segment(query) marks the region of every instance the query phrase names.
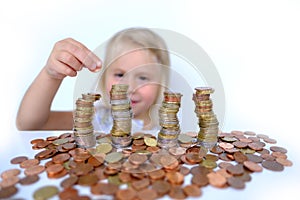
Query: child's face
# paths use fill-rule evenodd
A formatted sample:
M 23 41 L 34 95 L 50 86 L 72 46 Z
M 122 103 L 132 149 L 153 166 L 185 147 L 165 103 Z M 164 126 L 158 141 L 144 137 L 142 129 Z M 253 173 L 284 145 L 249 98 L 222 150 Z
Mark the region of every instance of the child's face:
M 149 110 L 151 106 L 155 103 L 159 93 L 160 89 L 161 76 L 160 67 L 157 63 L 157 60 L 153 53 L 147 50 L 138 50 L 129 53 L 119 58 L 110 65 L 107 70 L 105 75 L 106 85 L 106 91 L 109 93 L 113 84 L 122 83 L 129 85 L 128 93 L 131 101 L 132 110 L 134 114 L 134 118 L 141 119 L 145 120 L 145 119 L 149 118 Z

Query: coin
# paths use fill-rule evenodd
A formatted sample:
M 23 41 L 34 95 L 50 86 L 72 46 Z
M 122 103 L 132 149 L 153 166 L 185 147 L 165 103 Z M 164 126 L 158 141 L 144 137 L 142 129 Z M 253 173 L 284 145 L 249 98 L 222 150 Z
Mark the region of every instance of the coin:
M 227 182 L 226 178 L 221 175 L 221 174 L 215 172 L 211 172 L 207 174 L 207 177 L 210 184 L 211 185 L 215 187 L 221 188 L 224 187 Z
M 122 153 L 118 152 L 112 152 L 108 154 L 107 154 L 105 158 L 105 161 L 109 163 L 114 163 L 120 161 L 123 157 Z
M 27 159 L 29 160 L 24 160 L 24 161 L 20 163 L 20 167 L 22 168 L 26 168 L 30 167 L 34 165 L 37 165 L 41 162 L 39 160 L 35 159 Z
M 250 161 L 244 161 L 243 163 L 245 167 L 251 171 L 257 172 L 261 172 L 263 169 L 260 165 L 254 162 Z
M 7 170 L 2 172 L 1 174 L 1 178 L 4 179 L 8 178 L 12 176 L 16 176 L 20 174 L 21 172 L 21 170 L 19 169 L 9 169 Z
M 18 156 L 10 160 L 10 163 L 13 164 L 19 164 L 24 161 L 28 159 L 28 157 L 26 156 Z
M 137 193 L 137 196 L 140 198 L 138 199 L 149 200 L 153 200 L 157 198 L 158 197 L 157 192 L 153 189 L 146 188 L 142 190 Z
M 236 189 L 241 189 L 245 188 L 245 182 L 244 182 L 240 179 L 233 176 L 234 177 L 229 177 L 227 180 L 228 184 L 232 187 Z
M 15 186 L 11 186 L 9 187 L 5 187 L 0 189 L 0 198 L 3 199 L 1 198 L 5 199 L 9 198 L 16 194 L 18 191 L 18 190 Z
M 34 192 L 33 197 L 35 200 L 44 199 L 48 199 L 56 195 L 59 191 L 57 187 L 55 186 L 44 186 L 38 189 Z
M 283 171 L 284 168 L 283 165 L 275 161 L 270 161 L 266 160 L 262 162 L 262 166 L 267 169 L 273 171 Z
M 136 198 L 137 194 L 137 192 L 131 188 L 126 188 L 128 189 L 121 189 L 116 192 L 116 198 L 120 200 L 132 200 Z
M 183 190 L 186 195 L 192 197 L 198 197 L 202 195 L 201 189 L 197 186 L 193 184 L 189 185 L 187 185 L 183 187 Z
M 146 155 L 143 155 L 135 153 L 133 154 L 131 154 L 128 159 L 132 164 L 139 165 L 143 163 L 148 159 Z
M 36 165 L 29 167 L 24 170 L 25 175 L 29 176 L 36 175 L 37 175 L 45 171 L 45 167 L 42 165 Z
M 29 175 L 31 176 L 26 176 L 23 178 L 19 180 L 19 183 L 22 185 L 29 185 L 34 183 L 38 181 L 39 180 L 39 176 L 37 175 Z

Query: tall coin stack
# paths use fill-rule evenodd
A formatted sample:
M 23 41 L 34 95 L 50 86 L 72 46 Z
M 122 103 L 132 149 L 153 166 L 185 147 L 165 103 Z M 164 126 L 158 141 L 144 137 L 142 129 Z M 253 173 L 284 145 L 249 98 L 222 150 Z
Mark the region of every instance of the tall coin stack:
M 179 121 L 177 117 L 177 114 L 179 110 L 181 101 L 182 94 L 178 93 L 174 93 L 169 91 L 165 91 L 167 92 L 164 92 L 164 98 L 162 104 L 162 105 L 159 110 L 159 121 L 161 128 L 160 132 L 158 134 L 158 146 L 162 147 L 163 148 L 168 148 L 172 147 L 177 146 L 177 142 L 178 136 L 180 132 L 180 128 Z
M 94 129 L 92 123 L 94 112 L 94 102 L 100 99 L 102 95 L 92 93 L 88 93 L 86 94 L 82 94 L 82 98 L 78 98 L 76 101 L 76 108 L 74 112 L 73 123 L 73 129 L 76 142 L 79 147 L 88 148 L 92 147 L 96 145 L 96 138 L 94 133 Z
M 132 140 L 131 134 L 132 120 L 132 113 L 130 103 L 130 101 L 127 94 L 128 86 L 129 85 L 123 84 L 114 84 L 116 85 L 112 85 L 112 88 L 110 92 L 110 96 L 111 110 L 113 121 L 113 126 L 111 131 L 112 143 L 115 147 L 119 148 L 126 147 L 130 145 Z
M 219 129 L 218 127 L 219 123 L 216 116 L 213 111 L 213 103 L 210 97 L 210 96 L 214 91 L 214 89 L 210 87 L 197 87 L 194 89 L 197 91 L 193 94 L 193 98 L 195 105 L 195 114 L 196 112 L 198 119 L 199 117 L 199 125 L 200 129 L 198 135 L 198 140 L 201 146 L 203 146 L 206 148 L 210 149 L 214 146 L 216 145 L 218 138 L 218 133 Z

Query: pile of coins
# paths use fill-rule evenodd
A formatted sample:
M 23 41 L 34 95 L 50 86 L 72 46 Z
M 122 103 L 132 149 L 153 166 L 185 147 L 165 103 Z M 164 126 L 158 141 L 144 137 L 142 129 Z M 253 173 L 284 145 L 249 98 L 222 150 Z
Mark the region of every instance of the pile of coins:
M 196 113 L 199 120 L 198 124 L 199 124 L 200 129 L 198 135 L 199 144 L 209 149 L 211 149 L 217 143 L 218 137 L 219 128 L 218 127 L 219 123 L 216 116 L 213 111 L 213 103 L 210 97 L 210 96 L 214 91 L 214 89 L 210 87 L 199 87 L 195 88 L 196 92 L 193 95 L 193 100 L 195 104 L 195 113 Z
M 275 171 L 283 171 L 285 167 L 292 166 L 292 162 L 288 158 L 286 148 L 275 145 L 277 141 L 263 134 L 259 134 L 249 131 L 235 131 L 219 133 L 218 143 L 210 151 L 201 146 L 172 147 L 168 149 L 158 147 L 154 136 L 142 133 L 132 133 L 132 148 L 123 148 L 120 152 L 111 144 L 109 135 L 99 135 L 97 139 L 98 145 L 89 149 L 77 148 L 73 133 L 64 133 L 58 136 L 50 136 L 44 139 L 38 138 L 31 141 L 32 149 L 40 151 L 32 158 L 20 155 L 11 159 L 11 164 L 17 167 L 1 172 L 0 191 L 0 198 L 11 199 L 18 191 L 20 186 L 31 185 L 39 181 L 41 173 L 47 173 L 48 179 L 61 179 L 60 185 L 44 185 L 37 187 L 33 193 L 33 199 L 47 199 L 58 195 L 60 199 L 95 199 L 109 197 L 116 199 L 154 199 L 169 197 L 173 199 L 185 199 L 189 197 L 197 198 L 201 196 L 205 187 L 209 185 L 223 189 L 229 187 L 242 190 L 251 179 L 252 173 L 260 172 L 264 170 Z M 89 188 L 88 192 L 83 195 L 80 187 Z
M 113 125 L 112 129 L 110 133 L 111 133 L 113 145 L 116 147 L 126 147 L 130 145 L 132 140 L 131 136 L 132 118 L 132 113 L 130 103 L 130 101 L 127 94 L 128 86 L 129 85 L 123 84 L 115 84 L 114 86 L 113 84 L 110 93 L 110 98 L 111 110 L 113 121 Z
M 159 110 L 159 121 L 161 128 L 160 132 L 158 134 L 158 145 L 161 147 L 165 148 L 169 148 L 177 145 L 177 139 L 180 132 L 180 128 L 179 121 L 177 117 L 177 114 L 180 108 L 180 106 L 182 94 L 178 93 L 174 93 L 169 91 L 165 91 L 164 94 L 164 98 L 162 104 L 162 105 Z
M 77 143 L 78 146 L 85 148 L 89 148 L 95 146 L 96 142 L 96 140 L 92 123 L 93 118 L 94 114 L 94 102 L 99 100 L 102 96 L 100 94 L 92 93 L 88 93 L 86 94 L 82 94 L 82 98 L 78 98 L 76 101 L 76 108 L 74 112 L 73 123 L 73 128 L 75 139 Z

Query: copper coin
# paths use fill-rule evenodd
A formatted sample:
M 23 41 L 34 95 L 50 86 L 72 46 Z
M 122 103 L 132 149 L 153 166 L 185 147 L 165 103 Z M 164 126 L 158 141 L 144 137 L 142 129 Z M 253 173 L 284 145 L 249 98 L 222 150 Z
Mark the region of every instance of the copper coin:
M 65 188 L 61 191 L 60 191 L 58 195 L 60 200 L 65 200 L 80 199 L 78 195 L 78 190 L 74 188 Z
M 283 147 L 275 146 L 271 146 L 270 149 L 271 151 L 276 152 L 287 153 L 287 149 L 286 149 Z
M 37 138 L 32 140 L 31 139 L 30 143 L 33 144 L 33 145 L 43 141 L 45 140 L 41 138 Z
M 196 164 L 201 162 L 202 161 L 202 157 L 200 157 L 198 153 L 188 153 L 184 155 L 186 156 L 185 157 L 187 161 L 193 164 Z
M 253 142 L 248 144 L 248 147 L 251 149 L 256 150 L 254 151 L 262 150 L 265 145 L 265 143 L 257 141 L 258 142 Z
M 230 166 L 233 166 L 233 164 L 229 162 L 221 162 L 218 164 L 219 168 L 224 169 L 225 169 Z
M 276 161 L 284 166 L 292 166 L 293 165 L 292 161 L 289 160 L 285 158 L 278 157 L 277 159 L 276 157 Z
M 26 176 L 23 178 L 19 180 L 19 183 L 22 185 L 29 185 L 34 183 L 38 181 L 39 180 L 39 176 L 37 175 L 33 175 L 29 176 Z
M 7 177 L 7 178 L 2 180 L 0 183 L 0 187 L 1 187 L 3 188 L 12 186 L 18 183 L 19 181 L 19 177 L 15 176 L 10 176 L 12 177 Z
M 36 175 L 37 175 L 45 171 L 45 167 L 42 165 L 36 165 L 29 167 L 24 170 L 25 175 L 29 176 Z
M 21 169 L 22 168 L 26 168 L 30 167 L 34 165 L 37 165 L 41 162 L 37 159 L 30 159 L 26 160 L 21 163 L 20 164 Z
M 247 147 L 248 143 L 240 141 L 236 141 L 232 143 L 235 147 L 239 148 L 243 148 Z
M 249 161 L 251 161 L 257 163 L 261 163 L 263 160 L 264 159 L 260 156 L 252 154 L 246 154 L 247 157 Z
M 46 149 L 40 152 L 35 155 L 35 158 L 40 160 L 47 159 L 53 156 L 57 153 L 57 150 L 55 149 Z
M 81 176 L 80 176 L 78 180 L 78 185 L 86 186 L 90 186 L 96 184 L 98 181 L 98 177 L 94 174 L 89 174 Z
M 233 154 L 235 161 L 239 163 L 243 163 L 244 161 L 248 160 L 247 156 L 239 151 L 237 152 L 236 152 Z
M 273 156 L 269 154 L 262 154 L 261 156 L 263 159 L 264 160 L 270 161 L 274 161 L 276 158 Z
M 227 172 L 227 170 L 223 168 L 224 169 L 220 169 L 215 172 L 221 175 L 226 178 L 232 177 L 234 175 L 231 175 L 231 174 Z
M 240 179 L 233 176 L 233 177 L 228 178 L 227 181 L 230 186 L 236 189 L 241 189 L 245 188 L 245 183 Z
M 76 176 L 71 176 L 63 180 L 60 184 L 60 186 L 64 188 L 67 188 L 71 187 L 77 183 L 78 179 L 78 177 Z
M 136 154 L 138 153 L 134 153 L 130 155 L 128 159 L 130 163 L 131 162 L 133 164 L 138 165 L 143 163 L 148 159 L 146 155 Z
M 184 166 L 180 166 L 180 168 L 179 172 L 185 176 L 186 176 L 190 173 L 190 169 L 189 168 Z
M 136 191 L 139 191 L 146 188 L 150 185 L 150 180 L 147 178 L 143 178 L 143 179 L 132 182 L 131 185 Z
M 263 138 L 264 142 L 271 144 L 275 144 L 278 142 L 274 139 L 270 138 L 264 138 L 264 140 Z
M 251 171 L 256 172 L 261 172 L 263 169 L 260 165 L 254 162 L 250 161 L 244 161 L 243 163 L 245 167 Z
M 117 191 L 116 194 L 116 198 L 120 200 L 132 200 L 136 198 L 137 194 L 137 192 L 131 188 L 127 188 L 129 189 L 122 189 Z
M 92 166 L 97 167 L 103 164 L 104 162 L 104 158 L 101 156 L 91 156 L 88 160 L 87 162 L 92 165 Z
M 215 187 L 221 188 L 224 187 L 227 181 L 225 177 L 218 173 L 214 172 L 209 172 L 211 173 L 207 174 L 207 179 L 208 177 L 209 184 Z
M 159 197 L 163 196 L 168 193 L 169 193 L 169 192 L 171 188 L 170 184 L 168 182 L 161 180 L 157 180 L 159 181 L 154 181 L 156 182 L 152 183 L 152 187 L 157 193 Z
M 1 178 L 4 179 L 8 178 L 12 176 L 18 176 L 21 172 L 21 170 L 19 169 L 9 169 L 7 170 L 2 172 L 1 174 Z
M 177 167 L 179 163 L 178 164 L 178 160 L 173 156 L 169 155 L 162 155 L 159 160 L 162 166 L 167 169 L 173 169 Z
M 184 182 L 184 175 L 179 172 L 170 172 L 166 173 L 166 178 L 171 184 L 180 185 Z
M 276 158 L 280 158 L 287 159 L 287 155 L 283 153 L 275 151 L 271 153 L 272 156 Z
M 57 164 L 61 164 L 69 160 L 70 158 L 70 154 L 66 153 L 61 153 L 59 154 L 58 154 L 53 157 L 52 156 L 52 161 Z
M 180 147 L 171 147 L 169 150 L 169 151 L 172 155 L 179 156 L 177 155 L 182 155 L 186 152 L 186 148 Z
M 231 174 L 234 175 L 240 175 L 244 173 L 244 169 L 242 164 L 238 164 L 236 165 L 230 166 L 225 169 Z
M 184 193 L 188 196 L 193 197 L 198 197 L 202 195 L 202 192 L 200 188 L 195 185 L 191 184 L 193 185 L 187 185 L 184 187 L 183 188 Z
M 75 174 L 79 176 L 88 174 L 90 172 L 95 168 L 90 164 L 88 163 L 79 163 L 76 168 L 72 169 L 74 173 Z
M 158 196 L 157 192 L 153 189 L 146 188 L 142 190 L 137 193 L 137 195 L 139 199 L 148 200 L 153 200 L 157 198 Z
M 11 186 L 9 187 L 1 188 L 0 191 L 0 199 L 7 199 L 11 197 L 17 193 L 18 191 L 18 190 L 15 186 Z
M 173 185 L 170 190 L 169 195 L 171 198 L 176 199 L 185 199 L 186 197 L 185 193 L 184 193 L 182 188 L 180 186 L 174 185 Z
M 10 160 L 10 163 L 13 164 L 19 164 L 28 159 L 28 157 L 26 156 L 18 156 Z
M 159 169 L 148 173 L 149 177 L 154 180 L 156 180 L 161 179 L 165 177 L 165 171 L 161 169 Z
M 108 195 L 115 195 L 115 194 L 118 190 L 118 186 L 114 184 L 109 183 L 105 183 L 99 182 L 98 183 L 92 186 L 91 187 L 91 193 L 97 195 L 101 194 Z
M 75 143 L 71 143 L 69 142 L 62 145 L 62 147 L 63 149 L 70 150 L 75 148 L 76 146 L 76 144 Z
M 63 171 L 64 169 L 63 165 L 59 164 L 55 164 L 48 166 L 46 169 L 47 173 L 49 176 L 53 176 Z
M 283 165 L 275 161 L 268 161 L 266 160 L 262 162 L 262 166 L 267 169 L 273 171 L 283 171 L 284 169 Z

